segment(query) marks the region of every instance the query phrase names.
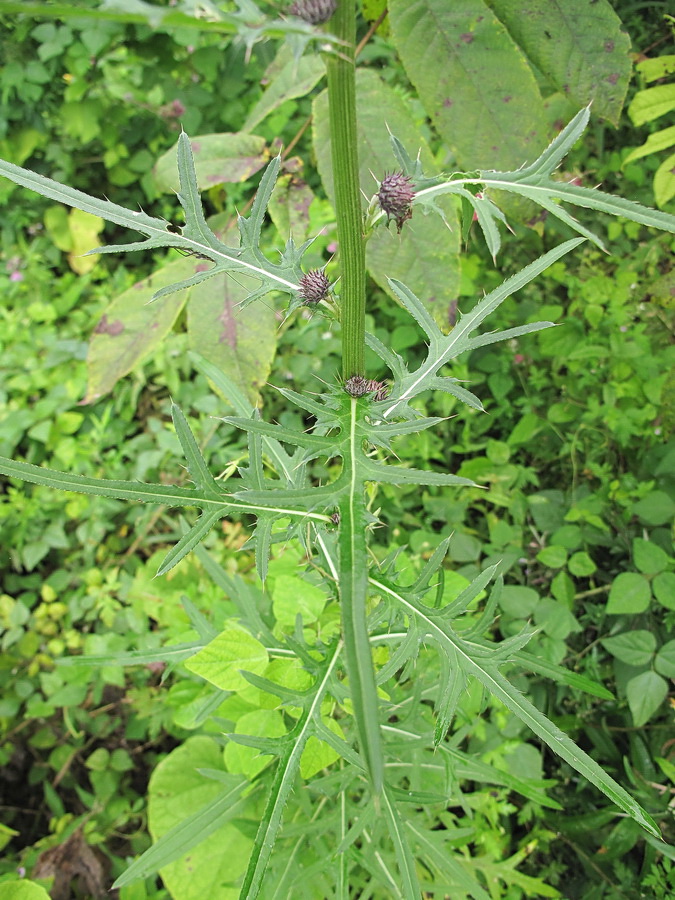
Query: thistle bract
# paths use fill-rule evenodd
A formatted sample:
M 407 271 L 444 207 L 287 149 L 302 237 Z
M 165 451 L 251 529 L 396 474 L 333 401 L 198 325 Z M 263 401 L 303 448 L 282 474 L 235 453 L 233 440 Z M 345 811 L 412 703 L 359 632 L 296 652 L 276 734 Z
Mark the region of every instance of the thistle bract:
M 412 216 L 412 202 L 415 196 L 415 192 L 412 186 L 412 178 L 399 172 L 386 174 L 382 181 L 377 195 L 380 207 L 387 214 L 388 219 L 395 218 L 398 232 L 400 232 L 404 222 Z
M 353 397 L 361 397 L 367 394 L 373 393 L 373 400 L 380 401 L 386 399 L 389 392 L 385 383 L 372 379 L 368 379 L 362 376 L 354 375 L 347 380 L 344 385 L 345 391 Z
M 323 24 L 330 19 L 337 8 L 337 0 L 296 0 L 289 8 L 289 12 L 294 15 L 313 25 L 318 25 Z
M 322 270 L 316 269 L 308 272 L 300 278 L 299 283 L 300 287 L 299 294 L 305 303 L 313 305 L 319 302 L 327 296 L 330 289 L 330 281 Z

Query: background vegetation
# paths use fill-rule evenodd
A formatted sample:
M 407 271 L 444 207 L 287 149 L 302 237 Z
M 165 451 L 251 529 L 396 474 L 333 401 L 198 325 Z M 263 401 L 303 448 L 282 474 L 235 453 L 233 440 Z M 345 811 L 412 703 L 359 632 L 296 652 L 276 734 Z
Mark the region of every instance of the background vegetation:
M 675 789 L 672 682 L 675 672 L 675 444 L 674 239 L 621 221 L 609 224 L 610 257 L 589 244 L 572 263 L 558 263 L 499 315 L 492 328 L 517 326 L 535 315 L 562 325 L 514 344 L 482 347 L 460 361 L 488 415 L 448 402 L 430 401 L 426 415 L 451 416 L 436 431 L 410 436 L 404 449 L 413 466 L 439 465 L 490 486 L 489 492 L 467 491 L 450 500 L 433 489 L 380 488 L 389 528 L 376 534 L 376 554 L 407 544 L 421 561 L 453 530 L 445 589 L 452 593 L 498 559 L 506 578 L 498 628 L 505 638 L 531 620 L 540 628 L 533 652 L 607 685 L 613 699 L 594 697 L 527 676 L 538 705 L 633 793 L 673 840 L 672 806 Z M 211 721 L 204 684 L 179 664 L 54 666 L 56 658 L 81 654 L 119 657 L 193 639 L 185 599 L 209 614 L 215 628 L 237 610 L 222 588 L 230 578 L 293 625 L 299 553 L 289 546 L 270 567 L 268 594 L 262 595 L 245 522 L 227 521 L 205 541 L 209 556 L 189 556 L 159 584 L 153 579 L 166 544 L 182 533 L 174 513 L 3 481 L 0 496 L 0 649 L 0 776 L 3 784 L 0 883 L 21 873 L 50 880 L 55 899 L 103 895 L 131 858 L 149 847 L 146 798 L 149 776 L 174 748 L 222 730 Z M 284 167 L 288 185 L 305 184 L 311 204 L 296 239 L 319 233 L 311 252 L 318 266 L 330 259 L 332 213 L 317 171 L 316 136 L 304 126 L 312 112 L 312 96 L 291 96 L 263 116 L 263 83 L 278 60 L 266 42 L 251 49 L 222 33 L 178 26 L 8 14 L 0 8 L 0 156 L 120 203 L 168 218 L 175 206 L 160 162 L 182 127 L 189 133 L 238 132 L 253 122 L 262 147 L 292 146 Z M 151 255 L 82 257 L 82 252 L 117 235 L 105 227 L 1 181 L 0 454 L 97 477 L 175 482 L 183 477 L 179 441 L 169 428 L 171 399 L 189 413 L 212 469 L 227 472 L 247 451 L 239 431 L 212 418 L 232 413 L 194 363 L 189 311 L 166 323 L 164 340 L 132 370 L 96 350 L 96 332 L 113 298 L 132 293 L 158 260 Z M 457 848 L 471 848 L 494 897 L 667 898 L 675 891 L 674 851 L 653 842 L 494 705 L 480 711 L 480 693 L 470 691 L 460 703 L 458 733 L 469 749 L 513 779 L 539 777 L 564 813 L 469 773 L 464 776 L 465 807 L 448 808 L 441 817 Z M 668 209 L 660 172 L 664 155 L 634 152 L 663 122 L 637 124 L 617 110 L 617 128 L 599 121 L 566 162 L 569 175 L 651 205 L 656 189 Z M 333 382 L 339 369 L 337 336 L 318 312 L 291 329 L 268 300 L 254 337 L 274 386 Z M 517 240 L 504 242 L 497 269 L 481 238 L 472 238 L 454 280 L 458 308 L 548 248 L 555 224 L 517 225 Z M 638 59 L 673 53 L 664 5 L 615 3 Z M 448 165 L 410 85 L 390 62 L 386 42 L 375 34 L 361 56 L 409 105 L 439 167 Z M 412 361 L 425 350 L 405 314 L 373 282 L 368 296 L 379 317 L 368 326 Z M 225 224 L 253 197 L 252 168 L 206 192 L 207 203 Z M 122 900 L 170 896 L 155 876 L 118 890 Z M 218 715 L 236 723 L 261 712 L 236 693 Z M 262 389 L 267 418 L 291 425 L 275 390 Z M 278 201 L 274 222 L 282 233 L 294 206 Z M 250 774 L 259 761 L 242 753 L 230 768 Z M 297 865 L 311 867 L 317 857 L 300 846 Z M 638 78 L 631 83 L 628 101 L 648 86 Z M 250 345 L 236 352 L 236 367 L 245 367 Z M 337 622 L 322 619 L 325 635 Z

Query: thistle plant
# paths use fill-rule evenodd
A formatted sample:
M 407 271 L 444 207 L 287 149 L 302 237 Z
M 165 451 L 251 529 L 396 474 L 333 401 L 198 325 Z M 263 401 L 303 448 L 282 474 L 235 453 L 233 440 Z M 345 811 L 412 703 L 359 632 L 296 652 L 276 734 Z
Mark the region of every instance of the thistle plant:
M 465 855 L 455 856 L 433 830 L 424 831 L 407 811 L 413 805 L 446 802 L 462 777 L 509 786 L 551 809 L 558 806 L 541 788 L 513 778 L 466 754 L 450 738 L 459 702 L 471 684 L 477 684 L 653 838 L 660 839 L 659 828 L 635 799 L 551 721 L 509 679 L 510 670 L 533 672 L 598 696 L 608 696 L 604 687 L 527 652 L 533 628 L 496 642 L 491 631 L 503 585 L 497 564 L 487 568 L 449 602 L 443 603 L 443 581 L 450 535 L 444 538 L 412 580 L 401 573 L 397 553 L 377 562 L 368 544 L 380 519 L 372 498 L 377 485 L 439 486 L 453 492 L 478 485 L 451 472 L 415 469 L 396 459 L 397 438 L 437 427 L 443 419 L 420 413 L 418 397 L 438 390 L 480 412 L 481 400 L 448 371 L 461 354 L 492 343 L 525 337 L 555 324 L 544 320 L 499 331 L 485 331 L 484 322 L 507 300 L 588 239 L 603 248 L 602 239 L 570 214 L 567 205 L 595 210 L 675 233 L 675 217 L 602 192 L 555 180 L 554 172 L 588 125 L 590 108 L 582 109 L 537 158 L 514 170 L 443 174 L 425 173 L 416 149 L 391 134 L 392 170 L 384 172 L 366 209 L 360 195 L 355 70 L 355 1 L 294 3 L 290 13 L 313 25 L 325 22 L 332 40 L 325 45 L 335 212 L 339 249 L 339 279 L 333 285 L 323 270 L 302 268 L 309 245 L 288 240 L 274 263 L 261 247 L 261 233 L 282 161 L 277 156 L 267 165 L 249 214 L 238 218 L 239 243 L 223 243 L 203 213 L 190 139 L 182 133 L 177 143 L 178 197 L 186 221 L 182 227 L 96 198 L 7 162 L 0 162 L 0 173 L 17 184 L 141 234 L 143 239 L 96 249 L 97 254 L 175 247 L 208 262 L 191 276 L 159 289 L 154 299 L 195 286 L 221 273 L 254 280 L 244 307 L 273 292 L 296 306 L 317 306 L 335 293 L 342 344 L 342 376 L 318 394 L 277 387 L 286 402 L 312 422 L 307 431 L 269 422 L 232 381 L 203 358 L 196 363 L 230 401 L 235 413 L 221 419 L 247 434 L 249 462 L 226 481 L 217 480 L 208 467 L 184 413 L 173 405 L 173 424 L 186 461 L 192 487 L 112 481 L 59 472 L 3 458 L 0 471 L 8 477 L 71 491 L 199 510 L 200 514 L 166 555 L 157 575 L 163 575 L 194 551 L 237 606 L 241 614 L 218 634 L 192 602 L 187 606 L 198 640 L 149 655 L 141 649 L 128 663 L 160 659 L 178 662 L 213 685 L 215 699 L 255 688 L 278 713 L 282 734 L 229 732 L 230 743 L 252 749 L 268 764 L 250 779 L 194 763 L 211 799 L 175 822 L 117 881 L 118 888 L 159 870 L 175 898 L 187 897 L 184 856 L 205 847 L 202 865 L 226 865 L 238 821 L 260 815 L 242 874 L 222 874 L 213 897 L 297 896 L 270 874 L 276 839 L 288 828 L 284 810 L 306 771 L 310 800 L 307 824 L 327 837 L 328 859 L 316 854 L 333 886 L 302 895 L 348 898 L 369 885 L 369 895 L 418 899 L 430 889 L 485 900 L 489 895 Z M 411 317 L 427 350 L 421 364 L 411 363 L 366 330 L 366 244 L 379 229 L 395 228 L 404 244 L 417 219 L 430 215 L 445 229 L 443 198 L 455 198 L 467 228 L 474 216 L 493 257 L 498 257 L 506 214 L 499 205 L 506 193 L 530 200 L 578 233 L 533 261 L 476 302 L 446 335 L 410 285 L 391 277 L 387 289 Z M 339 605 L 340 628 L 324 638 L 298 614 L 294 629 L 279 630 L 257 607 L 244 582 L 222 571 L 199 544 L 220 519 L 247 515 L 255 518 L 251 542 L 263 586 L 275 543 L 299 542 L 314 582 L 318 572 L 326 605 Z M 413 679 L 397 677 L 412 670 L 429 644 L 437 655 L 437 678 L 424 680 L 425 700 L 434 704 L 430 728 L 407 727 L 414 705 L 422 701 Z M 441 760 L 449 777 L 418 786 L 420 772 L 431 759 Z M 340 471 L 329 483 L 316 483 L 313 466 L 320 458 Z M 389 371 L 383 381 L 365 369 L 367 346 Z M 310 751 L 326 762 L 315 770 L 308 762 Z M 101 659 L 67 660 L 66 664 L 97 664 Z

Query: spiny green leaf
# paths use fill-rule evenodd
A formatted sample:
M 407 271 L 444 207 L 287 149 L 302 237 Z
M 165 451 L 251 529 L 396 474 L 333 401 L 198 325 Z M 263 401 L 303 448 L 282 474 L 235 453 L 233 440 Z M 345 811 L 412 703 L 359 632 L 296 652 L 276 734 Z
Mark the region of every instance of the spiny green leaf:
M 476 646 L 457 637 L 440 618 L 420 608 L 413 599 L 409 600 L 384 585 L 378 585 L 406 609 L 421 617 L 427 626 L 429 635 L 434 638 L 442 649 L 452 647 L 452 653 L 467 674 L 474 676 L 497 698 L 556 753 L 600 790 L 621 809 L 651 834 L 660 838 L 660 833 L 656 824 L 646 811 L 599 765 L 558 728 L 509 682 L 493 663 L 477 650 Z
M 427 332 L 430 342 L 427 358 L 416 371 L 406 373 L 404 377 L 397 380 L 390 403 L 385 412 L 387 418 L 398 410 L 410 399 L 433 386 L 433 381 L 439 369 L 457 356 L 471 348 L 473 339 L 485 343 L 501 339 L 498 335 L 470 337 L 480 324 L 510 296 L 530 282 L 556 261 L 584 241 L 580 237 L 564 243 L 545 254 L 508 279 L 478 302 L 470 312 L 460 318 L 450 334 L 434 333 L 431 329 Z M 392 280 L 391 287 L 414 318 L 419 321 L 419 301 L 405 285 Z M 538 323 L 539 326 L 546 327 L 546 323 Z
M 177 435 L 186 458 L 190 474 L 196 486 L 209 494 L 221 499 L 222 491 L 211 474 L 184 415 L 178 406 L 172 402 L 171 407 L 171 413 Z
M 320 723 L 320 707 L 341 650 L 341 645 L 337 645 L 320 678 L 316 682 L 314 699 L 289 735 L 284 751 L 277 764 L 273 782 L 257 833 L 253 850 L 248 865 L 240 895 L 240 900 L 255 900 L 259 895 L 265 873 L 281 823 L 284 808 L 297 776 L 301 757 L 308 738 L 315 731 L 317 719 Z
M 410 850 L 405 832 L 402 818 L 397 810 L 396 805 L 389 791 L 385 789 L 382 793 L 382 808 L 390 837 L 394 846 L 400 877 L 399 883 L 403 897 L 407 900 L 419 900 L 421 892 L 420 884 L 417 877 L 415 860 Z
M 128 867 L 125 871 L 114 883 L 113 889 L 118 889 L 154 874 L 160 869 L 186 854 L 190 849 L 203 841 L 240 812 L 245 804 L 239 800 L 241 793 L 248 784 L 247 780 L 233 775 L 227 775 L 227 790 L 201 809 L 182 820 L 165 834 Z

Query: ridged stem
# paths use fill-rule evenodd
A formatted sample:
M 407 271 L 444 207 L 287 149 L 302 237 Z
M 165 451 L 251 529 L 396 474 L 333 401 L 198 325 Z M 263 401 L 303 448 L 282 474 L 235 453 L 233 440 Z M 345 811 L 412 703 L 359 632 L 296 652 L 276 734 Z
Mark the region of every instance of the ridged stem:
M 340 286 L 342 336 L 342 373 L 345 380 L 353 375 L 365 375 L 365 246 L 363 236 L 363 222 L 359 181 L 354 53 L 356 32 L 356 15 L 355 0 L 340 0 L 338 8 L 330 22 L 330 30 L 344 42 L 329 58 L 327 65 L 331 150 L 341 277 Z

